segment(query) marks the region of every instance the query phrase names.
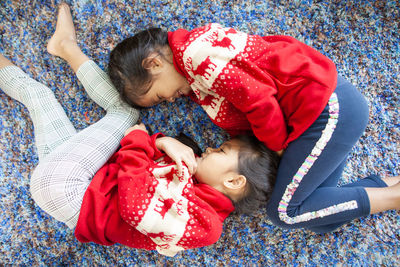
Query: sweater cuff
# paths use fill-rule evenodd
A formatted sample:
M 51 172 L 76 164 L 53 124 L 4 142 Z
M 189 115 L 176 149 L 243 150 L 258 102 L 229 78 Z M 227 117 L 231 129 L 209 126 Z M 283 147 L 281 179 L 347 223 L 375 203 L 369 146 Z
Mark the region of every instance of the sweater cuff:
M 165 135 L 161 133 L 156 133 L 151 136 L 151 143 L 154 149 L 155 153 L 154 158 L 157 159 L 165 155 L 164 154 L 162 151 L 161 151 L 156 147 L 156 143 L 155 143 L 157 138 L 164 137 Z
M 123 147 L 130 144 L 135 142 L 135 140 L 139 139 L 148 140 L 149 136 L 147 132 L 144 131 L 139 129 L 135 129 L 121 139 L 120 144 Z M 151 143 L 149 143 L 149 147 L 151 144 Z M 145 141 L 148 143 L 149 141 Z M 151 139 L 150 141 L 151 142 Z

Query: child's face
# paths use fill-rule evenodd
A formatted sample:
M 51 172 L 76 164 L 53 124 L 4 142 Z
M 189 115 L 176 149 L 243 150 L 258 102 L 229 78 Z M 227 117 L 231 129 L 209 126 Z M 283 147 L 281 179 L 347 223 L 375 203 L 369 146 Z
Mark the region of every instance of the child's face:
M 150 90 L 146 94 L 135 101 L 136 104 L 143 107 L 149 107 L 155 105 L 164 101 L 174 102 L 178 98 L 189 93 L 191 89 L 188 82 L 185 77 L 178 72 L 177 71 L 172 63 L 167 62 L 161 58 L 159 58 L 161 63 L 157 69 L 153 70 L 153 74 L 154 78 Z
M 217 189 L 219 189 L 223 186 L 224 178 L 232 174 L 237 174 L 238 162 L 238 158 L 240 146 L 240 141 L 236 140 L 231 140 L 224 143 L 218 148 L 207 148 L 206 152 L 202 154 L 202 157 L 197 159 L 197 169 L 195 175 L 196 179 L 201 183 L 205 183 Z

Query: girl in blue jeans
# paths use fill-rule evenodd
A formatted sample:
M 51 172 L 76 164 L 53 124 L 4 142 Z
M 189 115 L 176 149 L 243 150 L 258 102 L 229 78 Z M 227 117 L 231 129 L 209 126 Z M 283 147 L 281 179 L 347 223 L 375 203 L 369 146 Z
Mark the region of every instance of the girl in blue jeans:
M 385 188 L 390 196 L 391 189 L 400 190 L 399 186 L 392 188 L 387 186 L 398 182 L 398 177 L 382 179 L 376 175 L 372 175 L 358 181 L 338 187 L 338 183 L 346 163 L 346 159 L 353 146 L 361 136 L 368 122 L 368 106 L 363 96 L 354 86 L 339 76 L 337 87 L 327 106 L 318 118 L 307 131 L 289 145 L 281 159 L 274 191 L 267 207 L 267 214 L 273 223 L 283 228 L 304 228 L 317 232 L 329 232 L 348 222 L 353 219 L 380 211 L 373 199 L 378 191 L 373 188 Z M 393 208 L 398 209 L 399 205 L 394 201 Z

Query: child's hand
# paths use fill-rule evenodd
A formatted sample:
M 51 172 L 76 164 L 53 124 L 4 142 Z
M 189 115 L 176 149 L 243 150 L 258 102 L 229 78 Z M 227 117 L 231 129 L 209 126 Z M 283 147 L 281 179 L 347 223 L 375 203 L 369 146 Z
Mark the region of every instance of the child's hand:
M 138 124 L 137 124 L 132 127 L 129 128 L 125 131 L 124 136 L 126 136 L 131 132 L 134 130 L 138 130 L 136 129 L 140 130 L 145 131 L 147 134 L 148 132 L 144 124 L 142 123 Z
M 185 145 L 177 140 L 171 137 L 161 137 L 156 139 L 156 147 L 161 150 L 169 156 L 177 165 L 179 173 L 182 173 L 182 160 L 186 164 L 189 170 L 190 174 L 194 174 L 197 168 L 197 164 L 193 150 L 189 147 Z

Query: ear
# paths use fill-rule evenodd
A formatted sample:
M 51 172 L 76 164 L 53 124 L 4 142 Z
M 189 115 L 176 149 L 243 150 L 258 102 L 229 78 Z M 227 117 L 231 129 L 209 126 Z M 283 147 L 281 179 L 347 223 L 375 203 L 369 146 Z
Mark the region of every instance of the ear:
M 231 175 L 224 180 L 224 186 L 232 190 L 235 190 L 244 188 L 247 182 L 247 180 L 245 176 L 244 175 L 240 175 L 236 173 Z
M 159 72 L 163 65 L 163 62 L 159 54 L 155 53 L 151 53 L 149 56 L 142 61 L 142 65 L 145 69 L 150 71 L 153 74 L 155 74 Z

